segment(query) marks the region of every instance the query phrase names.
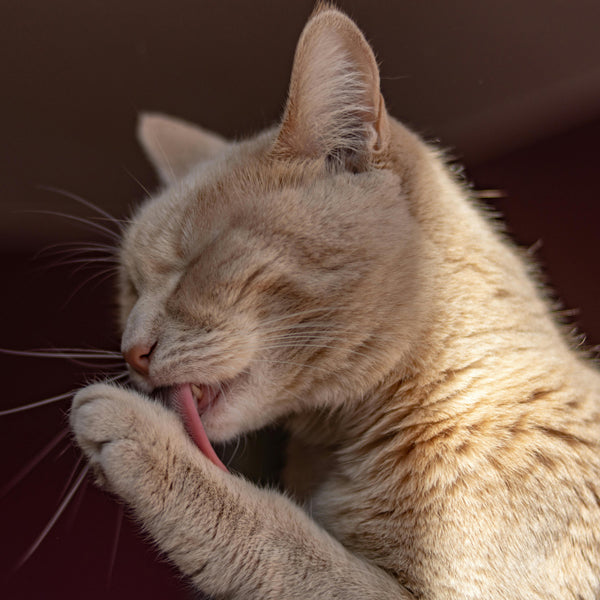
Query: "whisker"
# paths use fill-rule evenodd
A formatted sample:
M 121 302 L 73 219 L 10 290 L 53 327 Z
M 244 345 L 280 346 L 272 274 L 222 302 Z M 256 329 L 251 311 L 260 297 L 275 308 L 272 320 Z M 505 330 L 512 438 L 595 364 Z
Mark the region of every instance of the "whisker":
M 0 417 L 9 415 L 40 407 L 49 404 L 71 397 L 76 391 L 71 391 L 56 396 L 32 403 L 13 408 L 0 411 Z
M 115 251 L 111 252 L 101 248 L 91 248 L 81 247 L 77 249 L 64 249 L 54 251 L 51 255 L 64 262 L 59 262 L 55 264 L 72 264 L 65 261 L 77 261 L 82 262 L 86 261 L 91 263 L 103 261 L 110 262 L 119 262 L 119 259 Z
M 83 455 L 80 455 L 77 460 L 64 486 L 59 495 L 59 502 L 63 499 L 68 491 L 75 476 L 75 475 L 79 468 L 83 460 Z
M 316 313 L 333 314 L 340 308 L 335 306 L 333 307 L 318 307 L 284 315 L 264 321 L 261 325 L 269 325 L 273 323 L 283 321 L 288 319 L 301 317 Z
M 103 383 L 112 383 L 116 381 L 118 381 L 124 378 L 129 376 L 129 372 L 128 371 L 124 371 L 119 374 L 113 376 L 102 380 Z M 124 365 L 120 365 L 121 367 Z
M 225 391 L 222 383 L 220 382 L 218 382 L 219 392 L 221 395 L 222 396 L 224 397 L 225 393 Z
M 287 364 L 292 365 L 299 366 L 303 368 L 308 368 L 321 371 L 328 374 L 331 374 L 331 370 L 318 367 L 314 365 L 309 365 L 304 363 L 300 363 L 288 361 L 282 361 L 267 359 L 262 359 L 254 358 L 252 362 L 260 362 L 278 364 Z
M 347 329 L 349 330 L 331 331 L 327 331 L 323 329 L 315 329 L 296 332 L 290 331 L 285 333 L 275 332 L 272 334 L 266 334 L 263 339 L 263 340 L 267 342 L 285 340 L 297 340 L 299 341 L 315 339 L 315 335 L 327 340 L 325 341 L 347 340 L 349 334 L 356 333 L 355 330 Z
M 238 435 L 238 436 L 235 441 L 235 445 L 233 450 L 228 458 L 226 466 L 229 470 L 231 464 L 234 460 L 237 455 L 240 445 L 243 436 L 245 440 L 245 436 Z
M 25 209 L 19 212 L 27 213 L 44 214 L 61 217 L 73 220 L 94 228 L 100 231 L 117 241 L 120 241 L 120 235 L 98 223 L 84 218 L 57 211 Z
M 307 348 L 322 349 L 320 348 L 327 349 L 342 350 L 346 352 L 354 354 L 358 356 L 363 356 L 369 358 L 374 357 L 375 352 L 369 354 L 355 350 L 351 348 L 343 348 L 339 346 L 334 346 L 322 344 L 310 344 L 304 343 L 297 345 L 287 343 L 289 344 L 280 344 L 268 346 L 261 347 L 261 350 L 279 349 L 283 348 L 302 349 Z
M 65 254 L 75 256 L 83 254 L 86 252 L 91 253 L 101 253 L 113 257 L 117 256 L 118 251 L 118 247 L 106 244 L 90 242 L 63 242 L 65 243 L 52 244 L 44 248 L 37 253 L 34 258 L 38 258 L 42 255 L 49 255 L 51 256 Z
M 118 507 L 117 519 L 115 535 L 111 550 L 109 561 L 107 576 L 107 589 L 109 589 L 111 584 L 112 580 L 118 547 L 123 520 L 124 514 L 124 508 L 122 504 L 119 504 Z
M 53 186 L 43 185 L 38 185 L 37 188 L 43 190 L 55 193 L 64 197 L 66 197 L 82 204 L 102 215 L 111 222 L 119 224 L 118 223 L 117 219 L 112 215 L 100 207 L 78 195 L 63 189 L 57 188 Z
M 86 360 L 71 359 L 67 359 L 71 364 L 86 368 L 87 369 L 91 368 L 94 369 L 102 370 L 103 373 L 109 373 L 117 369 L 122 369 L 124 365 L 123 362 L 106 364 L 107 363 L 99 363 Z
M 55 264 L 50 266 L 59 266 L 73 264 L 79 265 L 72 270 L 72 274 L 75 274 L 88 268 L 97 267 L 94 263 L 99 262 L 107 264 L 113 264 L 113 266 L 98 272 L 102 274 L 109 272 L 117 273 L 119 269 L 119 263 L 118 259 L 100 259 L 96 257 L 84 257 L 84 258 L 59 261 L 55 261 Z
M 58 257 L 55 259 L 50 261 L 46 261 L 42 268 L 54 268 L 52 269 L 63 267 L 76 265 L 72 272 L 73 275 L 87 268 L 89 269 L 93 268 L 96 269 L 99 265 L 99 263 L 107 265 L 118 265 L 120 261 L 115 257 L 101 256 L 92 256 L 73 255 L 69 256 Z
M 125 366 L 123 358 L 120 362 L 110 363 L 109 364 L 103 363 L 97 363 L 85 361 L 75 360 L 70 361 L 76 364 L 81 365 L 85 367 L 99 368 L 105 371 L 111 371 L 117 369 L 121 369 Z
M 67 242 L 49 245 L 43 248 L 33 256 L 33 260 L 39 260 L 42 256 L 74 258 L 88 262 L 93 262 L 100 258 L 99 255 L 103 255 L 103 261 L 118 263 L 118 247 L 111 245 L 86 241 L 88 242 Z M 56 267 L 65 264 L 70 264 L 67 262 L 55 261 L 50 264 L 51 267 Z
M 2 498 L 16 487 L 41 461 L 66 437 L 69 432 L 69 428 L 64 428 L 45 445 L 27 464 L 23 466 L 20 470 L 9 482 L 4 485 L 0 491 L 0 498 Z
M 111 350 L 102 348 L 84 347 L 73 347 L 61 346 L 63 347 L 52 348 L 52 350 L 64 351 L 75 352 L 96 352 L 100 354 L 106 354 L 110 355 L 119 354 L 121 353 L 117 350 Z M 46 350 L 45 348 L 41 350 Z
M 112 253 L 118 250 L 118 246 L 113 244 L 96 240 L 81 240 L 79 241 L 67 241 L 50 244 L 42 248 L 39 252 L 43 254 L 56 250 L 61 251 L 76 251 L 79 249 L 87 248 L 103 250 Z
M 71 489 L 63 500 L 54 514 L 42 531 L 34 541 L 26 552 L 19 561 L 15 567 L 17 569 L 24 565 L 35 552 L 39 546 L 47 536 L 58 520 L 79 488 L 90 469 L 90 465 L 86 465 L 82 470 L 73 485 Z
M 55 350 L 61 352 L 82 352 L 86 353 L 91 352 L 97 353 L 101 355 L 117 356 L 121 357 L 121 353 L 117 350 L 110 350 L 99 348 L 95 348 L 87 347 L 89 348 L 69 347 L 58 347 L 54 348 L 43 348 L 39 350 L 44 351 L 53 351 Z
M 118 271 L 118 267 L 112 267 L 110 268 L 96 272 L 79 284 L 71 293 L 61 308 L 64 310 L 74 297 L 81 289 L 87 285 L 95 279 L 101 276 L 101 279 L 95 283 L 95 287 L 96 287 L 111 277 L 113 277 Z
M 279 326 L 272 328 L 261 328 L 260 331 L 261 335 L 268 335 L 280 333 L 293 334 L 297 332 L 304 334 L 311 333 L 328 334 L 326 335 L 349 333 L 356 333 L 356 328 L 351 328 L 341 329 L 337 327 L 332 328 L 331 323 L 325 322 L 321 323 L 317 321 L 312 321 L 310 322 Z
M 121 358 L 121 354 L 115 351 L 91 350 L 66 349 L 60 348 L 53 349 L 25 350 L 13 350 L 0 348 L 0 353 L 11 355 L 30 357 L 58 358 L 63 359 L 68 359 L 72 358 L 81 359 L 89 358 L 98 359 L 110 359 Z
M 45 246 L 40 252 L 46 252 L 55 249 L 65 248 L 66 249 L 71 248 L 86 247 L 104 249 L 109 252 L 117 251 L 119 246 L 99 241 L 84 240 L 86 241 L 69 241 L 59 242 Z
M 142 190 L 147 196 L 147 197 L 151 197 L 151 195 L 149 191 L 141 182 L 132 172 L 125 168 L 126 169 L 124 169 L 127 174 L 127 175 L 131 177 L 135 183 L 137 183 Z
M 60 451 L 56 456 L 54 459 L 55 462 L 59 460 L 68 451 L 73 448 L 73 444 L 72 444 L 71 440 L 69 440 Z
M 78 491 L 75 495 L 72 500 L 71 506 L 72 508 L 71 513 L 67 520 L 65 524 L 65 531 L 70 532 L 73 526 L 75 520 L 78 514 L 84 498 L 87 488 L 89 484 L 89 479 L 85 479 L 83 483 Z
M 131 219 L 128 218 L 124 219 L 119 219 L 111 217 L 110 218 L 96 217 L 96 220 L 101 221 L 108 221 L 112 222 L 118 226 L 121 231 L 122 231 L 122 227 L 123 225 L 127 225 L 131 223 Z
M 71 397 L 75 394 L 77 390 L 71 390 L 71 391 L 55 396 L 43 400 L 13 408 L 0 411 L 0 417 L 25 411 L 63 400 Z M 116 381 L 130 375 L 126 371 L 106 379 L 108 383 Z
M 67 258 L 63 260 L 58 260 L 53 262 L 51 266 L 54 267 L 64 266 L 78 264 L 90 267 L 96 263 L 114 263 L 119 264 L 119 260 L 115 257 L 80 257 L 78 258 Z M 81 269 L 81 267 L 73 271 L 76 272 Z
M 94 283 L 93 290 L 97 287 L 102 283 L 108 279 L 114 277 L 118 274 L 119 270 L 118 266 L 114 266 L 95 273 L 90 276 L 85 282 L 84 285 L 87 285 L 95 279 L 100 278 Z

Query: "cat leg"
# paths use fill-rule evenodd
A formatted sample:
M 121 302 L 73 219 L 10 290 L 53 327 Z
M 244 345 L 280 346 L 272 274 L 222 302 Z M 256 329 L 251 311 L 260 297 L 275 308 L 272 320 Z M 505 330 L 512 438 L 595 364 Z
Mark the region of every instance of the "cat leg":
M 168 556 L 199 589 L 212 595 L 245 600 L 334 598 L 355 599 L 409 599 L 413 597 L 390 575 L 349 552 L 288 499 L 276 492 L 258 488 L 240 477 L 223 472 L 202 455 L 189 439 L 179 418 L 172 411 L 140 394 L 111 385 L 95 384 L 81 390 L 74 398 L 70 418 L 77 441 L 87 456 L 100 483 L 123 498 L 132 508 L 144 527 Z

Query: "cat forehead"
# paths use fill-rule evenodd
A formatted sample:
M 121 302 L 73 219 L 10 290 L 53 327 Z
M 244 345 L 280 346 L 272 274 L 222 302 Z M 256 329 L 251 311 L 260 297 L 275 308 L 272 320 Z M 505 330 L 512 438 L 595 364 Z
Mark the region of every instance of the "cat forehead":
M 136 211 L 125 234 L 122 247 L 127 254 L 143 249 L 149 249 L 160 243 L 168 245 L 164 250 L 175 250 L 177 255 L 181 250 L 180 244 L 175 242 L 187 233 L 188 229 L 197 230 L 211 218 L 227 209 L 228 196 L 227 191 L 231 186 L 235 165 L 245 160 L 242 144 L 231 144 L 226 151 L 210 160 L 201 162 L 186 175 L 146 200 Z
M 240 230 L 269 239 L 285 237 L 289 234 L 301 234 L 308 238 L 318 239 L 348 237 L 347 243 L 355 243 L 348 231 L 369 228 L 371 232 L 377 228 L 377 219 L 385 221 L 386 196 L 393 195 L 397 204 L 399 182 L 398 177 L 389 171 L 377 170 L 359 174 L 327 172 L 322 163 L 297 163 L 271 159 L 265 151 L 273 137 L 266 134 L 255 140 L 237 144 L 225 154 L 200 165 L 157 196 L 146 201 L 135 216 L 123 242 L 124 266 L 142 261 L 138 268 L 160 273 L 181 269 L 207 245 L 218 239 L 242 244 L 244 237 L 239 235 Z

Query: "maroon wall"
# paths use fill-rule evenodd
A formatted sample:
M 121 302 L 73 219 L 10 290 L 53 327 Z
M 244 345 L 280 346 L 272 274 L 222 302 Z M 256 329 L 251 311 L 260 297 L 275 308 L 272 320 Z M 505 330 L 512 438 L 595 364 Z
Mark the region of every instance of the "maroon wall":
M 68 346 L 116 349 L 111 281 L 91 282 L 72 295 L 93 271 L 74 271 L 74 264 L 51 268 L 54 258 L 38 250 L 58 240 L 93 239 L 93 234 L 73 221 L 18 211 L 33 208 L 91 215 L 90 211 L 35 186 L 54 185 L 78 193 L 121 216 L 144 194 L 134 177 L 150 188 L 156 181 L 133 140 L 134 115 L 142 108 L 159 109 L 195 119 L 229 136 L 249 133 L 275 120 L 283 103 L 294 44 L 313 2 L 151 2 L 105 3 L 60 1 L 44 3 L 29 0 L 0 7 L 1 67 L 0 122 L 3 138 L 0 151 L 0 260 L 3 278 L 1 347 L 19 349 Z M 430 135 L 439 135 L 465 159 L 468 175 L 479 188 L 503 189 L 506 197 L 489 203 L 507 216 L 508 229 L 525 247 L 543 240 L 538 254 L 552 283 L 569 308 L 581 309 L 574 319 L 588 335 L 588 344 L 600 343 L 600 275 L 597 225 L 600 215 L 597 187 L 600 127 L 589 100 L 595 88 L 593 78 L 579 77 L 561 103 L 549 82 L 555 73 L 594 71 L 585 61 L 599 60 L 598 39 L 587 34 L 597 2 L 558 2 L 530 3 L 504 2 L 502 15 L 486 13 L 481 2 L 460 2 L 448 13 L 448 3 L 413 3 L 431 11 L 430 17 L 395 2 L 342 2 L 366 29 L 383 63 L 384 87 L 391 109 Z M 53 514 L 78 454 L 65 440 L 27 478 L 0 499 L 0 596 L 7 598 L 188 598 L 191 593 L 175 572 L 159 558 L 127 519 L 121 532 L 111 580 L 107 575 L 117 522 L 117 504 L 90 484 L 75 500 L 30 560 L 17 571 L 10 570 Z M 0 410 L 75 389 L 100 371 L 64 361 L 0 356 L 4 384 Z M 64 425 L 69 401 L 0 419 L 0 485 L 10 480 Z M 552 115 L 535 120 L 522 96 L 524 89 L 535 99 L 532 81 L 549 90 L 547 109 Z M 507 137 L 498 125 L 514 116 L 515 130 Z M 469 124 L 459 109 L 466 106 L 479 117 Z M 473 129 L 483 116 L 490 115 L 487 126 Z M 569 49 L 581 51 L 564 64 Z

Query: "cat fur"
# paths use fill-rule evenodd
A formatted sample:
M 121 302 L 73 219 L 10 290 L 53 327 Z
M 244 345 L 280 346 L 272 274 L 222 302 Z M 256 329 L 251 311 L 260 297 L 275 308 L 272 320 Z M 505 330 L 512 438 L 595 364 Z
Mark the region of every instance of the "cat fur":
M 153 346 L 148 377 L 131 372 L 139 391 L 110 384 L 91 384 L 75 396 L 70 417 L 72 428 L 100 483 L 122 498 L 162 551 L 198 589 L 216 598 L 259 599 L 361 598 L 488 599 L 591 599 L 600 597 L 600 378 L 592 363 L 567 340 L 528 264 L 449 172 L 441 154 L 388 114 L 380 92 L 378 68 L 372 51 L 352 20 L 324 4 L 311 16 L 297 46 L 286 109 L 281 123 L 251 139 L 235 143 L 173 118 L 151 113 L 141 117 L 138 137 L 165 185 L 140 207 L 124 237 L 121 252 L 120 301 L 123 351 L 138 344 Z M 222 442 L 276 421 L 291 432 L 282 492 L 259 488 L 238 475 L 219 471 L 191 442 L 177 413 L 149 397 L 151 389 L 189 382 L 224 386 L 223 398 L 201 417 L 211 441 Z

